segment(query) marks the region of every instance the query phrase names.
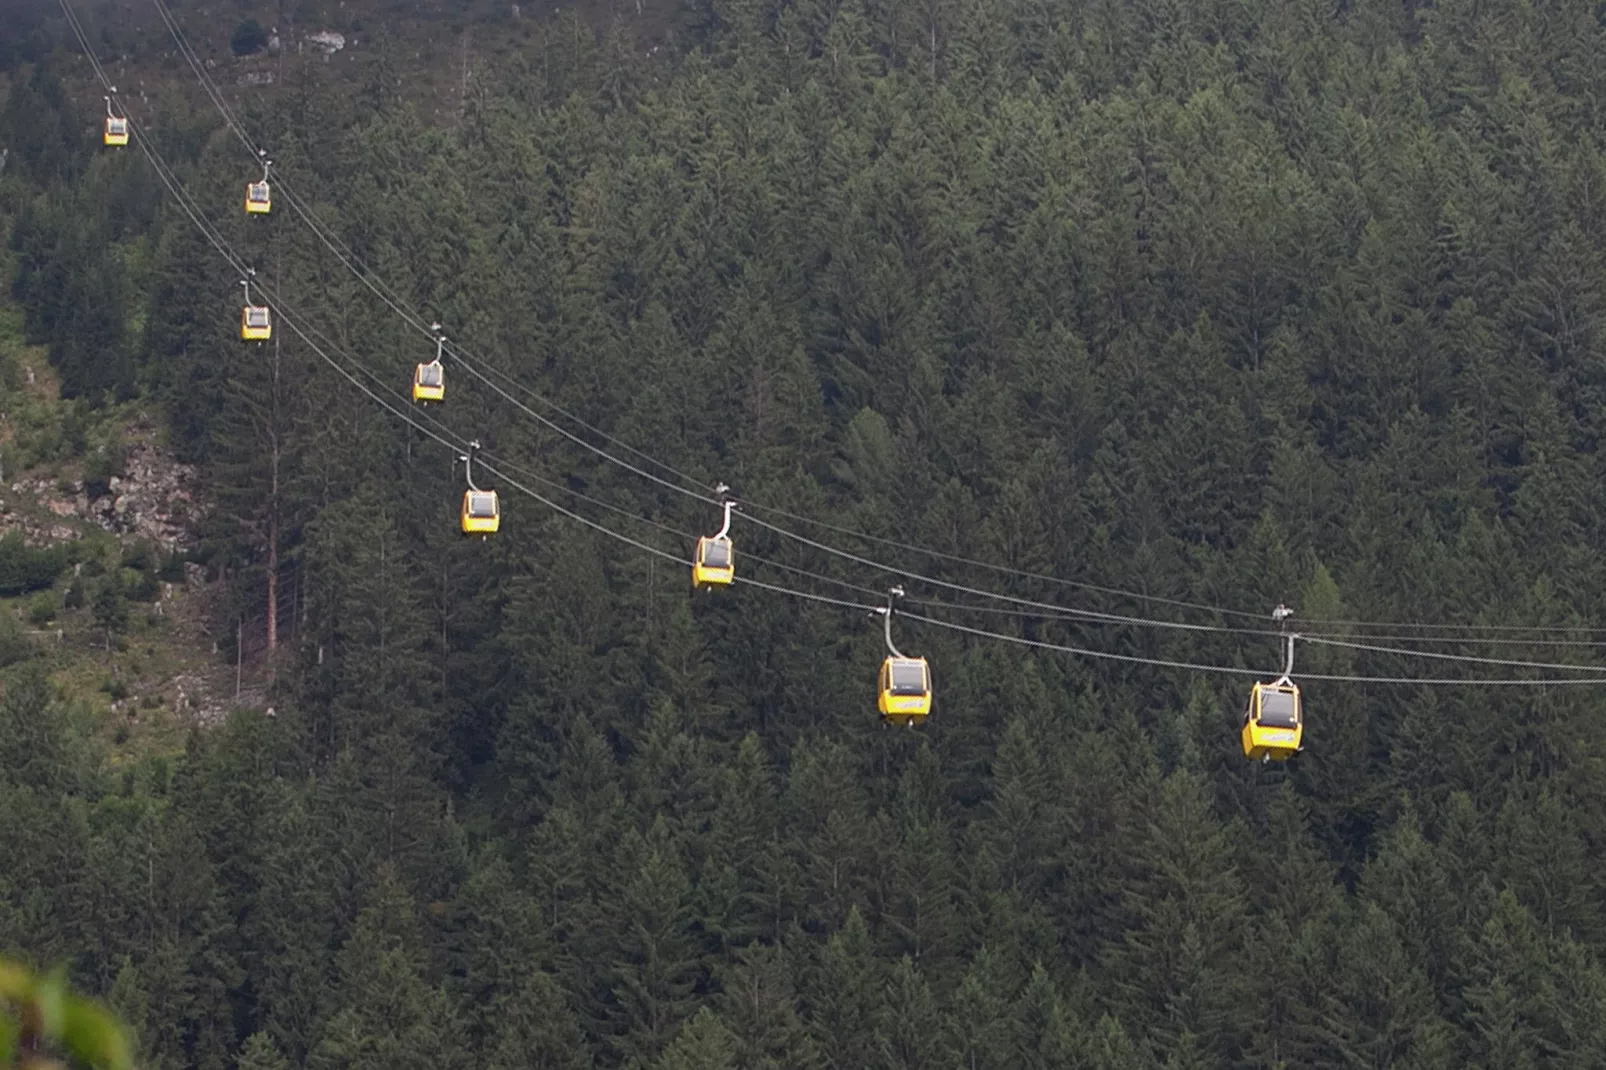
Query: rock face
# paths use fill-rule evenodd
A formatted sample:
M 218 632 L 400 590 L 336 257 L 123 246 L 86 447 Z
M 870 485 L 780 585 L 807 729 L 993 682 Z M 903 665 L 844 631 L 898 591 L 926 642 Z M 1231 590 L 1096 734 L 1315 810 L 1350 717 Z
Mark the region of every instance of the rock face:
M 80 539 L 81 535 L 68 521 L 90 521 L 115 534 L 145 537 L 169 550 L 192 548 L 194 541 L 193 531 L 200 509 L 194 497 L 195 467 L 178 463 L 163 455 L 153 443 L 143 439 L 132 442 L 125 455 L 124 475 L 110 478 L 106 493 L 91 499 L 81 479 L 67 486 L 50 479 L 27 479 L 12 483 L 0 501 L 0 534 L 20 529 L 31 546 Z
M 345 48 L 346 40 L 343 34 L 331 31 L 321 31 L 307 36 L 306 42 L 321 50 L 328 56 Z
M 193 543 L 192 532 L 198 513 L 192 492 L 196 473 L 193 466 L 180 464 L 164 456 L 150 442 L 140 441 L 130 447 L 125 460 L 125 475 L 108 480 L 108 493 L 89 504 L 92 517 L 103 527 L 115 533 L 140 535 L 171 549 L 189 549 Z

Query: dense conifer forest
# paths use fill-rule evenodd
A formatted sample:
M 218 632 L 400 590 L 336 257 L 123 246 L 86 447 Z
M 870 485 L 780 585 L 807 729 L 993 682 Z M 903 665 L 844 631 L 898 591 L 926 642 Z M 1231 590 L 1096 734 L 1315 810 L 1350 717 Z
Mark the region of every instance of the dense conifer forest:
M 275 717 L 248 710 L 191 737 L 183 755 L 113 769 L 24 658 L 0 675 L 0 952 L 70 972 L 132 1023 L 149 1070 L 1052 1068 L 1603 1067 L 1606 1055 L 1606 693 L 1594 687 L 1306 682 L 1306 751 L 1285 770 L 1244 761 L 1236 734 L 1250 677 L 1091 658 L 897 619 L 898 645 L 932 660 L 936 698 L 929 724 L 886 731 L 874 712 L 882 622 L 865 612 L 746 586 L 693 595 L 687 569 L 602 535 L 503 484 L 503 530 L 487 542 L 458 535 L 455 455 L 375 404 L 292 330 L 261 348 L 239 341 L 240 280 L 177 207 L 142 154 L 99 145 L 100 94 L 66 29 L 45 18 L 6 62 L 0 207 L 27 332 L 86 406 L 149 397 L 217 502 L 196 561 L 222 572 L 257 630 L 277 602 Z M 555 503 L 683 560 L 720 512 L 664 485 L 735 488 L 738 575 L 861 604 L 902 582 L 913 612 L 1020 640 L 1277 675 L 1271 607 L 1286 602 L 1311 635 L 1455 656 L 1590 665 L 1605 637 L 1606 21 L 1582 0 L 1197 0 L 683 0 L 668 49 L 556 16 L 434 123 L 398 97 L 404 50 L 373 25 L 360 77 L 311 61 L 271 92 L 229 99 L 323 226 L 418 314 L 478 354 L 505 394 L 453 370 L 439 420 Z M 134 113 L 188 192 L 324 350 L 360 380 L 400 391 L 432 350 L 290 210 L 247 218 L 239 199 L 256 166 L 177 67 Z M 1581 675 L 1307 644 L 1294 674 L 1502 680 Z M 1127 619 L 1111 621 L 981 599 L 931 580 Z M 781 537 L 757 518 L 902 571 L 879 570 Z M 576 444 L 532 412 L 660 478 L 654 483 Z M 567 421 L 575 413 L 646 459 Z

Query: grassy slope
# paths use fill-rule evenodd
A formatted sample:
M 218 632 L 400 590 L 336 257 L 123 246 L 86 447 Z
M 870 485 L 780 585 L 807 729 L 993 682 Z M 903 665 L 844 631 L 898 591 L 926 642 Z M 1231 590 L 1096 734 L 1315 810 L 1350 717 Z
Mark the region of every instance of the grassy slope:
M 214 587 L 187 588 L 181 583 L 165 586 L 159 603 L 129 602 L 127 627 L 109 643 L 88 606 L 70 610 L 62 608 L 74 575 L 70 569 L 51 591 L 0 599 L 0 612 L 31 634 L 40 659 L 48 668 L 63 714 L 84 723 L 105 746 L 114 767 L 181 750 L 188 725 L 198 717 L 216 716 L 218 703 L 209 696 L 232 697 L 233 671 L 212 654 L 213 642 L 208 626 L 219 591 Z M 69 413 L 42 348 L 23 345 L 20 310 L 0 301 L 0 363 L 15 367 L 20 390 L 0 392 L 0 448 L 6 456 L 30 458 L 45 450 L 54 454 L 19 471 L 7 470 L 0 494 L 11 514 L 79 531 L 103 567 L 114 565 L 129 540 L 110 535 L 90 520 L 52 515 L 51 503 L 71 500 L 67 488 L 83 476 L 83 460 L 64 448 L 49 450 L 52 437 L 58 438 Z M 138 427 L 151 425 L 151 414 L 136 402 L 91 414 L 85 439 L 92 442 L 135 437 Z M 41 604 L 53 604 L 58 615 L 51 621 L 33 618 L 33 610 Z M 50 489 L 40 494 L 27 486 L 43 480 Z M 199 700 L 179 705 L 180 689 Z M 0 671 L 0 688 L 18 667 Z

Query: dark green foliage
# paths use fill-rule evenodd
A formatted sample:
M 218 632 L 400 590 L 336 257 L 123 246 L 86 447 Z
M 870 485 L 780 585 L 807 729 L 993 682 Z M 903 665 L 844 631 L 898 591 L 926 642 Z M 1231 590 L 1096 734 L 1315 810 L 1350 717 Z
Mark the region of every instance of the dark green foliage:
M 340 972 L 332 1011 L 326 1019 L 307 1063 L 317 1067 L 414 1067 L 455 1068 L 473 1065 L 457 1025 L 454 1009 L 442 990 L 428 981 L 415 905 L 388 871 L 380 871 L 350 937 L 335 958 Z
M 9 616 L 0 616 L 0 668 L 26 660 L 35 653 L 33 645 L 16 619 Z
M 100 447 L 87 454 L 84 460 L 84 486 L 86 494 L 92 499 L 100 498 L 109 492 L 111 478 L 125 475 L 123 459 L 119 448 L 114 444 L 108 447 Z
M 237 56 L 247 56 L 259 51 L 268 44 L 268 33 L 256 19 L 246 19 L 237 25 L 230 38 L 231 51 Z
M 126 625 L 128 618 L 127 599 L 120 574 L 112 573 L 104 576 L 96 583 L 90 601 L 90 605 L 96 624 L 109 634 L 120 630 Z
M 7 172 L 20 172 L 42 183 L 72 180 L 82 171 L 89 153 L 80 135 L 85 118 L 69 99 L 61 83 L 46 66 L 37 66 L 26 79 L 16 80 L 0 115 L 0 139 L 8 149 Z M 8 69 L 4 54 L 25 38 L 23 34 L 8 32 L 6 44 L 0 46 L 0 69 Z M 9 10 L 8 18 L 13 30 L 36 16 L 33 11 Z
M 237 1070 L 291 1070 L 291 1065 L 279 1051 L 271 1038 L 265 1033 L 255 1033 L 248 1037 L 240 1052 L 237 1063 Z
M 496 1003 L 494 1032 L 486 1042 L 487 1067 L 497 1070 L 584 1070 L 592 1065 L 585 1037 L 565 1003 L 562 987 L 549 975 L 536 970 L 530 973 L 520 989 Z
M 69 551 L 63 543 L 43 548 L 28 547 L 20 531 L 13 531 L 0 538 L 0 596 L 12 596 L 49 587 L 69 564 Z
M 60 603 L 54 592 L 47 591 L 36 595 L 30 600 L 28 608 L 28 621 L 37 628 L 42 628 L 54 621 L 59 613 Z

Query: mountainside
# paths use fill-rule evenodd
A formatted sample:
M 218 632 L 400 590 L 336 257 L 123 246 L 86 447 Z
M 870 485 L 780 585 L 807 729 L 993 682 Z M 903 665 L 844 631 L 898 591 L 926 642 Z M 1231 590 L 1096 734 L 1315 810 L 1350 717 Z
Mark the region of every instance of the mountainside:
M 0 349 L 7 487 L 26 469 L 21 538 L 0 544 L 0 581 L 19 630 L 45 593 L 78 646 L 0 645 L 0 954 L 62 962 L 138 1027 L 145 1067 L 1095 1068 L 1606 1066 L 1606 573 L 1601 569 L 1606 27 L 1593 5 L 1302 3 L 687 2 L 676 8 L 527 14 L 502 8 L 174 11 L 197 44 L 200 77 L 144 19 L 86 7 L 86 37 L 137 125 L 134 145 L 103 148 L 91 63 L 52 15 L 7 57 L 0 204 L 21 336 Z M 1239 735 L 1249 686 L 1285 671 L 1276 606 L 1288 605 L 1306 749 L 1287 765 L 1245 761 Z M 886 638 L 931 665 L 932 714 L 910 730 L 882 728 L 875 703 Z M 719 529 L 719 483 L 732 487 L 735 584 L 691 590 L 694 537 Z M 500 530 L 483 541 L 458 532 L 471 441 L 474 484 L 500 493 Z M 176 552 L 111 533 L 123 498 L 169 518 Z M 445 403 L 415 406 L 409 378 L 437 352 L 430 324 L 445 331 Z M 169 698 L 179 674 L 205 678 L 208 709 L 248 700 L 218 724 Z M 165 734 L 115 735 L 128 695 L 156 697 Z M 241 341 L 242 273 L 274 319 L 264 343 Z M 274 158 L 272 212 L 242 210 L 260 146 Z M 219 55 L 250 16 L 281 42 L 236 62 Z M 190 577 L 181 624 L 133 619 Z M 349 36 L 327 60 L 304 47 L 316 27 Z M 86 539 L 52 536 L 54 501 Z

